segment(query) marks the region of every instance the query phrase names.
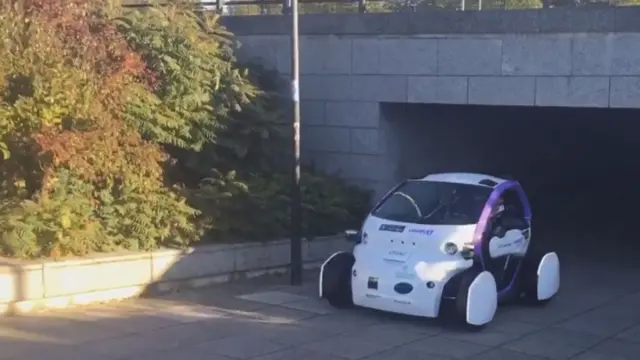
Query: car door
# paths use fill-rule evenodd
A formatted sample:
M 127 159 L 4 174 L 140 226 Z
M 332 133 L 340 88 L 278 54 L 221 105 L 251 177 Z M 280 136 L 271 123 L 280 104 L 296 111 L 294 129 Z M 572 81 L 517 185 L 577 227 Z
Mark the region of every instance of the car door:
M 519 184 L 514 183 L 509 187 L 497 189 L 497 193 L 491 197 L 497 199 L 494 204 L 489 204 L 492 210 L 488 221 L 483 241 L 485 269 L 492 273 L 496 281 L 499 293 L 504 294 L 510 291 L 529 246 L 530 236 L 530 211 L 526 197 Z M 503 206 L 503 211 L 496 211 L 496 206 Z

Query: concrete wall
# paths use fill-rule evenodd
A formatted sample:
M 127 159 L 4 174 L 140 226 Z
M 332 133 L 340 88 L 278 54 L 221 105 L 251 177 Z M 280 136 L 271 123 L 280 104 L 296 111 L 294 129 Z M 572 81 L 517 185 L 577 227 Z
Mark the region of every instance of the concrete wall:
M 22 313 L 49 308 L 64 308 L 70 306 L 123 299 L 140 295 L 173 292 L 182 288 L 197 288 L 241 278 L 252 277 L 286 271 L 289 264 L 289 240 L 264 243 L 250 243 L 227 245 L 205 245 L 186 250 L 160 250 L 148 253 L 104 254 L 81 258 L 56 261 L 27 262 L 0 258 L 0 314 Z M 303 243 L 303 259 L 305 268 L 318 267 L 325 259 L 336 251 L 349 249 L 351 245 L 341 236 L 312 239 Z
M 336 124 L 343 124 L 347 121 L 356 121 L 361 125 L 372 125 L 357 118 L 363 116 L 368 118 L 375 112 L 373 103 L 392 102 L 498 105 L 604 107 L 640 107 L 640 33 L 591 33 L 559 34 L 486 35 L 425 35 L 386 37 L 374 36 L 303 36 L 301 40 L 301 98 L 307 102 L 309 111 L 318 114 L 309 121 L 322 121 L 322 114 Z M 245 54 L 256 56 L 283 73 L 288 73 L 289 39 L 283 35 L 238 36 Z M 348 116 L 351 120 L 346 120 L 344 101 L 354 105 Z
M 300 18 L 301 46 L 301 67 L 302 147 L 306 161 L 314 161 L 327 170 L 340 172 L 348 179 L 375 189 L 379 195 L 407 172 L 398 156 L 408 152 L 407 147 L 420 148 L 416 141 L 425 141 L 429 130 L 417 131 L 423 135 L 423 140 L 417 139 L 414 131 L 391 120 L 404 118 L 402 114 L 382 111 L 381 103 L 417 103 L 593 107 L 640 107 L 640 8 L 607 8 L 603 9 L 562 9 L 507 11 L 305 15 Z M 256 58 L 283 74 L 290 72 L 289 19 L 279 16 L 224 17 L 224 24 L 235 33 L 242 44 L 240 55 L 243 59 Z M 439 160 L 446 159 L 446 154 L 440 154 Z

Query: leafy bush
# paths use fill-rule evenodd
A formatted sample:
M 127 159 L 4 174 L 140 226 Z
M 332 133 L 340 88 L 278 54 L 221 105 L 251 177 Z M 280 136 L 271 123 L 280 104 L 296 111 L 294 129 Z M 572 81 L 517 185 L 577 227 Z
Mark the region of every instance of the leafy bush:
M 211 238 L 215 241 L 226 241 L 230 239 L 243 240 L 261 240 L 287 237 L 290 226 L 290 188 L 288 178 L 284 173 L 275 173 L 271 176 L 252 175 L 243 182 L 237 180 L 234 173 L 223 175 L 218 173 L 215 177 L 204 179 L 201 186 L 194 194 L 195 202 L 211 225 Z M 302 173 L 302 230 L 305 237 L 333 235 L 347 228 L 359 227 L 369 204 L 368 193 L 347 184 L 339 178 L 315 173 L 308 170 Z
M 163 8 L 152 7 L 144 11 L 132 11 L 117 19 L 118 28 L 133 49 L 141 55 L 154 75 L 153 84 L 153 95 L 143 91 L 136 100 L 128 104 L 127 119 L 137 127 L 145 137 L 159 143 L 172 145 L 178 148 L 200 151 L 205 144 L 217 141 L 217 132 L 228 125 L 228 118 L 231 111 L 240 111 L 259 91 L 246 79 L 246 73 L 234 66 L 234 62 L 231 35 L 217 24 L 217 15 L 200 17 L 186 8 L 172 6 Z
M 209 238 L 218 241 L 233 239 L 263 240 L 286 236 L 289 228 L 290 189 L 289 162 L 283 160 L 290 156 L 291 134 L 282 114 L 284 85 L 275 73 L 255 64 L 238 64 L 233 55 L 235 44 L 231 35 L 217 24 L 218 18 L 215 14 L 197 16 L 187 9 L 175 6 L 128 14 L 119 20 L 119 27 L 134 49 L 143 55 L 158 84 L 155 91 L 159 106 L 151 111 L 136 111 L 134 118 L 141 119 L 143 114 L 153 114 L 155 119 L 181 117 L 183 124 L 179 131 L 172 127 L 148 130 L 149 124 L 173 124 L 177 122 L 154 122 L 152 118 L 139 122 L 142 133 L 158 142 L 165 144 L 175 163 L 171 173 L 172 180 L 183 183 L 192 188 L 190 201 L 203 215 L 203 223 L 210 231 Z M 336 178 L 307 169 L 303 174 L 304 230 L 307 236 L 333 234 L 359 221 L 368 205 L 368 194 Z
M 177 193 L 166 188 L 163 182 L 163 166 L 166 156 L 158 145 L 143 139 L 123 118 L 124 110 L 130 98 L 145 91 L 145 65 L 120 34 L 105 12 L 102 1 L 62 0 L 28 0 L 21 2 L 3 2 L 0 23 L 3 41 L 0 45 L 0 95 L 0 148 L 4 149 L 5 158 L 0 167 L 3 181 L 1 188 L 0 247 L 5 254 L 22 257 L 57 256 L 118 249 L 150 249 L 159 244 L 173 243 L 186 244 L 196 239 L 198 234 L 191 220 L 198 214 Z
M 122 249 L 147 250 L 166 245 L 185 246 L 199 239 L 206 228 L 213 239 L 268 239 L 287 235 L 289 212 L 289 171 L 287 160 L 291 136 L 281 114 L 282 94 L 275 76 L 262 69 L 238 65 L 233 55 L 236 44 L 231 35 L 218 25 L 216 15 L 203 16 L 176 5 L 126 13 L 106 0 L 10 0 L 1 2 L 0 25 L 0 151 L 5 159 L 0 164 L 0 252 L 17 257 L 61 256 Z M 357 221 L 367 203 L 367 195 L 336 178 L 306 169 L 303 175 L 304 229 L 307 235 L 331 234 Z

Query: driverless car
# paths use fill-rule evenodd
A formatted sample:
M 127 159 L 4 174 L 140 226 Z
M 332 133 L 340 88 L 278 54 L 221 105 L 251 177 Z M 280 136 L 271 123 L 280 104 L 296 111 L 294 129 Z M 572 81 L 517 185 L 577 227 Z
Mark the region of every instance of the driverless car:
M 523 188 L 517 181 L 473 173 L 441 173 L 401 182 L 381 199 L 365 219 L 361 230 L 346 230 L 345 237 L 355 244 L 352 251 L 334 253 L 322 264 L 319 277 L 319 296 L 338 308 L 357 306 L 421 317 L 454 319 L 457 323 L 476 329 L 481 328 L 493 319 L 499 304 L 510 301 L 541 305 L 546 303 L 558 293 L 560 282 L 560 265 L 557 253 L 541 251 L 536 242 L 531 242 L 531 209 Z

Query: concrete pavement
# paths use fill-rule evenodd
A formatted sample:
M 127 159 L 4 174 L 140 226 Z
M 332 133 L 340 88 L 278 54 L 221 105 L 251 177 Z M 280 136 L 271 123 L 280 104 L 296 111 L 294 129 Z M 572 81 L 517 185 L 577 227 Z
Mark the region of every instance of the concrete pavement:
M 444 327 L 436 321 L 411 318 L 360 309 L 338 311 L 316 299 L 316 286 L 313 275 L 303 287 L 284 286 L 286 279 L 271 278 L 226 285 L 199 291 L 180 293 L 156 299 L 140 299 L 58 312 L 50 312 L 0 320 L 0 359 L 57 360 L 202 360 L 252 359 L 257 360 L 342 360 L 346 359 L 391 360 L 409 359 L 538 360 L 542 359 L 615 360 L 640 359 L 640 269 L 574 263 L 564 265 L 561 295 L 545 308 L 503 307 L 494 322 L 481 332 L 470 333 Z

